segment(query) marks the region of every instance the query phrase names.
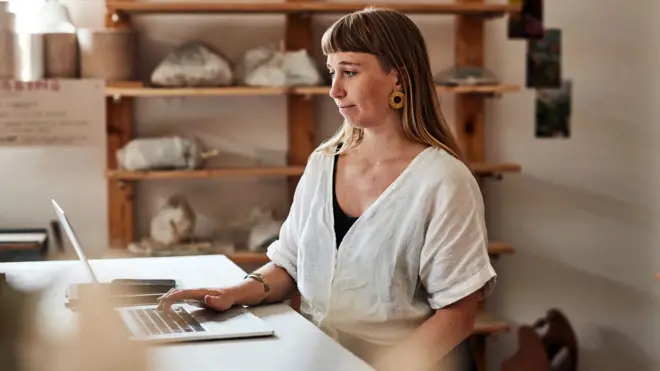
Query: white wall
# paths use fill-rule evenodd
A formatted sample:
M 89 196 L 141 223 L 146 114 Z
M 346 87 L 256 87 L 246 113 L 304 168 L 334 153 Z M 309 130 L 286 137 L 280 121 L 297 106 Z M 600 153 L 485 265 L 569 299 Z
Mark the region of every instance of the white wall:
M 80 239 L 86 248 L 97 251 L 105 247 L 103 241 L 107 240 L 107 189 L 103 171 L 106 162 L 105 109 L 104 84 L 102 80 L 61 80 L 59 91 L 38 91 L 28 98 L 9 92 L 0 92 L 0 105 L 3 111 L 12 114 L 13 103 L 24 103 L 34 99 L 41 113 L 69 109 L 77 110 L 67 115 L 69 120 L 83 120 L 88 124 L 84 127 L 76 128 L 75 132 L 64 126 L 59 134 L 84 135 L 87 139 L 72 145 L 42 145 L 11 147 L 0 146 L 0 229 L 49 228 L 49 222 L 57 219 L 49 199 L 54 198 L 64 208 Z M 51 252 L 57 252 L 55 245 L 51 243 Z
M 506 176 L 502 182 L 488 182 L 489 225 L 492 238 L 515 244 L 518 254 L 498 260 L 499 284 L 489 304 L 493 312 L 514 323 L 530 323 L 551 307 L 561 308 L 574 323 L 581 345 L 581 370 L 654 370 L 660 368 L 658 306 L 658 284 L 652 277 L 660 268 L 660 258 L 655 248 L 660 233 L 654 231 L 660 212 L 656 190 L 659 179 L 655 164 L 660 150 L 656 150 L 658 109 L 656 104 L 660 74 L 652 68 L 658 63 L 660 38 L 660 4 L 653 0 L 639 1 L 627 7 L 615 0 L 583 2 L 557 0 L 545 2 L 547 25 L 563 29 L 563 69 L 565 77 L 573 80 L 572 138 L 565 140 L 541 140 L 534 138 L 534 95 L 532 89 L 489 102 L 487 120 L 488 158 L 522 163 L 523 174 Z M 148 135 L 192 128 L 214 144 L 230 139 L 274 161 L 283 161 L 286 145 L 284 100 L 278 96 L 173 100 L 140 100 L 137 117 L 139 134 Z M 136 22 L 144 32 L 141 41 L 145 71 L 149 71 L 171 47 L 193 37 L 213 43 L 235 61 L 249 47 L 276 40 L 282 37 L 282 17 L 161 17 Z M 143 232 L 156 204 L 173 191 L 184 190 L 202 216 L 220 222 L 242 211 L 241 206 L 267 202 L 284 207 L 284 188 L 276 181 L 204 181 L 142 183 L 138 189 L 138 231 Z M 524 84 L 525 43 L 506 39 L 506 20 L 495 20 L 487 25 L 488 65 L 504 82 Z M 447 66 L 453 59 L 453 30 L 451 17 L 415 16 L 428 39 L 435 72 Z M 95 27 L 103 25 L 102 0 L 66 0 L 78 26 Z M 512 333 L 489 341 L 490 370 L 498 370 L 498 361 L 512 353 L 516 338 Z M 319 98 L 319 140 L 333 132 L 341 120 L 327 99 Z M 30 162 L 36 172 L 54 160 L 51 154 L 39 153 Z M 100 206 L 87 210 L 91 226 L 103 217 Z M 9 156 L 0 162 L 4 171 L 16 171 Z M 443 102 L 450 122 L 453 116 L 451 95 Z M 98 170 L 94 163 L 82 164 L 80 171 L 92 174 Z M 49 183 L 55 180 L 25 177 L 25 184 Z M 105 231 L 94 230 L 98 247 L 104 243 Z M 317 26 L 319 33 L 334 17 L 326 17 Z M 247 19 L 257 20 L 258 27 L 242 27 Z M 212 233 L 213 225 L 209 221 L 201 228 Z
M 562 29 L 563 72 L 565 77 L 573 80 L 572 136 L 569 140 L 534 139 L 534 94 L 532 89 L 489 104 L 488 155 L 492 159 L 521 162 L 523 175 L 506 177 L 503 182 L 490 184 L 488 195 L 490 229 L 494 238 L 514 243 L 518 250 L 518 255 L 501 259 L 497 266 L 500 277 L 497 293 L 489 304 L 493 311 L 516 323 L 530 323 L 550 307 L 557 307 L 564 311 L 575 325 L 581 346 L 580 370 L 657 370 L 660 366 L 659 284 L 652 276 L 660 270 L 659 233 L 654 230 L 660 223 L 658 148 L 658 85 L 660 78 L 657 68 L 660 33 L 659 23 L 660 3 L 653 0 L 637 1 L 629 7 L 616 0 L 578 2 L 565 0 L 545 1 L 546 26 Z M 489 25 L 489 64 L 503 80 L 524 84 L 524 42 L 506 39 L 505 22 L 494 22 Z M 493 365 L 515 345 L 505 338 L 493 343 L 490 353 Z

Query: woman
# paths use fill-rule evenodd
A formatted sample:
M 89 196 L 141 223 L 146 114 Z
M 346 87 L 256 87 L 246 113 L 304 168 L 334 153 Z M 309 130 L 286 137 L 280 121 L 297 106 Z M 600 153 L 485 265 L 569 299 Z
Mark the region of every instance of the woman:
M 298 289 L 302 296 L 301 312 L 344 346 L 379 369 L 427 370 L 467 347 L 467 339 L 473 329 L 478 301 L 491 291 L 496 276 L 487 253 L 487 238 L 481 192 L 475 179 L 460 157 L 459 150 L 440 112 L 425 44 L 420 31 L 410 19 L 396 11 L 369 8 L 342 17 L 324 33 L 322 44 L 332 82 L 330 94 L 345 120 L 341 129 L 311 155 L 297 188 L 290 211 L 277 240 L 268 249 L 269 263 L 235 286 L 216 289 L 198 289 L 175 291 L 162 298 L 162 308 L 182 299 L 203 300 L 208 307 L 223 311 L 234 305 L 256 305 L 286 300 Z

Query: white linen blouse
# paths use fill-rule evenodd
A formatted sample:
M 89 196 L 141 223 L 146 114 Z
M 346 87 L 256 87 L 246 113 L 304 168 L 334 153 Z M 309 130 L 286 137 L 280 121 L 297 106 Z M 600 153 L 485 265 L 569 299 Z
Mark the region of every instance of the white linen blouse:
M 353 224 L 337 249 L 334 230 L 333 201 L 333 157 L 317 152 L 312 154 L 297 187 L 292 205 L 277 240 L 269 246 L 267 254 L 271 261 L 285 269 L 296 282 L 301 295 L 301 313 L 345 347 L 369 363 L 383 351 L 409 335 L 437 310 L 483 288 L 483 298 L 491 292 L 496 276 L 487 251 L 487 236 L 482 195 L 476 180 L 465 165 L 443 149 L 430 147 L 419 154 L 402 173 Z

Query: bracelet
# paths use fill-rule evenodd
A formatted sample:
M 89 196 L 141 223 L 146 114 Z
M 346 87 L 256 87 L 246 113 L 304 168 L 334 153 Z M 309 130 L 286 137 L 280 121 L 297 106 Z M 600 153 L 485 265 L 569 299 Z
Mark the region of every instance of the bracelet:
M 263 275 L 259 273 L 250 273 L 244 277 L 244 279 L 251 278 L 252 278 L 260 282 L 261 282 L 264 287 L 265 294 L 264 298 L 258 303 L 260 304 L 264 303 L 268 297 L 268 294 L 270 290 L 270 287 L 267 281 Z

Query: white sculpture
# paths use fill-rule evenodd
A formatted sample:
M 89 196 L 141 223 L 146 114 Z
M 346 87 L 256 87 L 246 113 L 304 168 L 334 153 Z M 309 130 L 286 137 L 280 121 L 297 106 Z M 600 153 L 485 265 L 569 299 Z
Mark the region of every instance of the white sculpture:
M 123 148 L 119 149 L 116 154 L 118 163 L 121 168 L 132 171 L 145 170 L 170 169 L 187 169 L 189 170 L 201 168 L 205 160 L 218 154 L 218 151 L 203 151 L 202 147 L 198 140 L 194 138 L 170 137 L 162 137 L 160 138 L 145 138 L 135 139 L 126 144 Z
M 278 50 L 273 47 L 262 46 L 247 51 L 239 68 L 239 73 L 241 82 L 247 85 L 258 86 L 287 86 L 318 85 L 322 80 L 321 76 L 308 54 L 306 50 L 290 51 Z
M 226 245 L 216 246 L 208 241 L 199 240 L 195 235 L 197 216 L 184 196 L 178 194 L 170 197 L 151 220 L 149 237 L 144 238 L 140 241 L 129 243 L 127 248 L 130 253 L 140 256 L 172 256 L 205 254 L 234 248 Z
M 45 33 L 72 33 L 76 32 L 76 28 L 72 21 L 69 9 L 58 0 L 45 0 L 42 4 L 33 22 L 38 28 L 38 32 Z
M 190 240 L 194 232 L 196 217 L 185 196 L 177 194 L 170 197 L 164 206 L 160 209 L 152 220 L 150 226 L 150 233 L 151 239 L 160 244 L 167 246 L 186 242 Z
M 220 53 L 208 46 L 201 43 L 191 42 L 176 47 L 157 67 L 153 72 L 151 78 L 151 83 L 158 86 L 175 87 L 183 87 L 187 86 L 196 87 L 201 87 L 222 86 L 231 85 L 233 81 L 233 71 L 228 61 Z

